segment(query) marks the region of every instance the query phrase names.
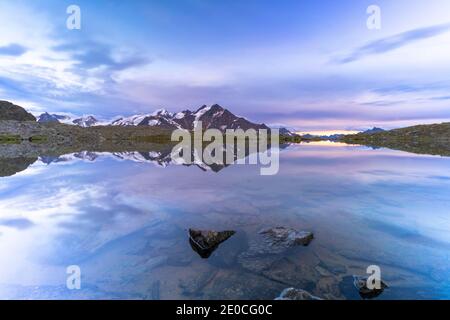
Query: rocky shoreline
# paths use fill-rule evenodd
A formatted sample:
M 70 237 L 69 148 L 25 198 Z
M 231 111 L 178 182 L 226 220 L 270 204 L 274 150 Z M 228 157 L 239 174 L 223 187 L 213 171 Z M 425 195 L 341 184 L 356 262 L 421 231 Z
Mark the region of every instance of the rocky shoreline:
M 31 141 L 35 137 L 45 138 L 48 143 L 69 144 L 77 142 L 90 143 L 98 143 L 106 141 L 133 140 L 149 140 L 170 141 L 170 131 L 160 128 L 142 126 L 140 127 L 122 127 L 100 126 L 85 128 L 77 126 L 57 123 L 40 123 L 32 121 L 0 120 L 0 136 L 18 136 L 22 140 L 27 140 Z

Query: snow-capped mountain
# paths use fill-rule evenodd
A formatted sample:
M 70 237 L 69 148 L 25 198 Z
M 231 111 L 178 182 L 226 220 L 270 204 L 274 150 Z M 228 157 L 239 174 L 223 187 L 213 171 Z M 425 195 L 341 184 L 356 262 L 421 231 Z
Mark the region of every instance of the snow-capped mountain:
M 126 117 L 122 117 L 112 121 L 111 125 L 120 126 L 136 126 L 140 124 L 148 115 L 133 115 L 135 116 Z
M 102 124 L 97 120 L 94 116 L 90 115 L 79 117 L 66 115 L 54 114 L 50 114 L 46 112 L 37 117 L 37 122 L 44 123 L 61 123 L 73 125 L 77 125 L 83 127 L 89 127 Z
M 135 115 L 128 117 L 121 117 L 111 122 L 111 125 L 120 126 L 132 126 L 145 125 L 149 125 L 148 123 L 150 118 L 170 118 L 174 115 L 164 109 L 160 109 L 150 114 L 143 114 Z
M 143 115 L 136 115 L 125 118 L 120 118 L 112 122 L 111 125 L 124 126 L 156 126 L 171 129 L 181 129 L 192 130 L 197 127 L 200 121 L 202 122 L 203 129 L 207 129 L 212 128 L 224 131 L 227 129 L 242 129 L 246 130 L 250 128 L 259 129 L 268 129 L 268 126 L 253 123 L 241 117 L 236 116 L 229 111 L 216 104 L 212 106 L 203 106 L 194 112 L 187 110 L 176 113 L 171 113 L 163 109 L 157 111 L 151 114 Z
M 181 128 L 177 123 L 172 120 L 175 115 L 171 113 L 164 109 L 160 109 L 151 114 L 135 115 L 130 117 L 122 118 L 117 119 L 112 122 L 111 125 L 116 126 L 156 126 L 169 129 L 174 129 Z
M 260 129 L 270 129 L 264 124 L 255 124 L 242 117 L 239 117 L 219 105 L 216 104 L 210 107 L 206 106 L 203 106 L 194 112 L 188 110 L 175 114 L 172 120 L 178 124 L 183 128 L 188 130 L 192 130 L 198 126 L 199 122 L 202 122 L 202 126 L 204 130 L 212 128 L 224 131 L 227 129 L 241 129 L 246 130 L 252 128 L 257 130 Z
M 203 106 L 195 111 L 186 110 L 181 112 L 175 113 L 168 112 L 167 110 L 161 109 L 149 114 L 134 115 L 129 117 L 121 117 L 109 122 L 100 122 L 93 116 L 86 116 L 79 118 L 72 118 L 55 114 L 51 114 L 45 113 L 38 117 L 38 122 L 59 122 L 72 124 L 84 127 L 88 127 L 101 125 L 122 126 L 153 126 L 171 130 L 176 129 L 194 130 L 201 121 L 204 130 L 212 128 L 221 130 L 223 132 L 228 129 L 241 129 L 245 130 L 250 129 L 270 129 L 264 124 L 257 124 L 249 121 L 243 117 L 239 117 L 219 105 L 216 104 L 211 106 Z
M 90 116 L 84 116 L 80 118 L 73 120 L 73 124 L 83 127 L 89 127 L 94 126 L 99 124 L 99 122 L 94 116 L 88 115 Z
M 58 123 L 56 122 L 63 123 L 71 123 L 72 125 L 73 118 L 69 116 L 66 115 L 50 114 L 46 112 L 37 117 L 37 122 L 44 123 L 49 123 L 53 122 Z

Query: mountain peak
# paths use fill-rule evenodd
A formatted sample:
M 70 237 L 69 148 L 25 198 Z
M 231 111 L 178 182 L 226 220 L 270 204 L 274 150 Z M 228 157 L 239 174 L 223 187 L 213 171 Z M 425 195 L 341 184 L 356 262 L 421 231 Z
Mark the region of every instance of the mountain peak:
M 47 112 L 44 113 L 37 117 L 37 122 L 42 123 L 59 122 L 59 121 L 55 115 L 52 115 Z
M 174 115 L 165 109 L 159 109 L 157 110 L 156 111 L 152 113 L 152 116 L 170 116 Z
M 88 116 L 84 116 L 78 119 L 73 120 L 73 123 L 79 126 L 84 127 L 88 127 L 96 125 L 98 122 L 98 121 L 95 117 L 91 115 L 86 115 Z
M 218 110 L 223 110 L 225 109 L 218 104 L 215 104 L 211 106 L 211 109 Z

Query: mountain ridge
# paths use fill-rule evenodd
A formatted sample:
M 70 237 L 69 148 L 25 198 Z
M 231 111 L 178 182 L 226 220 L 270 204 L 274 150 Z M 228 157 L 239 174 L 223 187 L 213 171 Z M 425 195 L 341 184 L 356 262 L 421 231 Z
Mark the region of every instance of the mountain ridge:
M 201 121 L 203 130 L 210 129 L 217 129 L 223 132 L 228 129 L 241 129 L 245 130 L 252 129 L 270 129 L 267 125 L 252 122 L 243 117 L 236 116 L 235 114 L 217 104 L 209 106 L 203 105 L 195 111 L 187 110 L 175 113 L 170 112 L 164 109 L 159 109 L 152 113 L 144 114 L 138 114 L 126 117 L 119 117 L 106 122 L 101 122 L 91 115 L 73 119 L 67 116 L 62 115 L 45 113 L 41 114 L 36 120 L 41 123 L 48 123 L 50 122 L 77 125 L 82 127 L 101 126 L 119 126 L 123 127 L 128 126 L 153 126 L 171 130 L 178 129 L 183 129 L 193 131 Z M 295 134 L 282 127 L 282 132 L 288 136 L 294 136 Z
M 228 129 L 234 130 L 241 129 L 245 131 L 249 129 L 260 130 L 260 129 L 271 130 L 266 124 L 253 122 L 243 117 L 237 116 L 227 109 L 215 104 L 210 106 L 204 105 L 197 109 L 196 111 L 186 110 L 175 113 L 162 109 L 157 110 L 153 113 L 133 115 L 128 117 L 118 117 L 109 121 L 99 121 L 94 115 L 85 115 L 80 117 L 64 114 L 52 113 L 44 112 L 36 118 L 20 106 L 16 106 L 8 102 L 4 102 L 5 108 L 0 110 L 0 117 L 2 111 L 9 110 L 8 108 L 13 108 L 13 113 L 3 119 L 5 120 L 34 121 L 43 124 L 59 124 L 72 125 L 84 128 L 97 127 L 153 127 L 164 130 L 170 130 L 181 129 L 191 131 L 197 128 L 200 122 L 203 130 L 212 129 L 220 130 L 223 134 Z M 280 136 L 289 139 L 297 139 L 299 136 L 285 128 L 280 128 Z

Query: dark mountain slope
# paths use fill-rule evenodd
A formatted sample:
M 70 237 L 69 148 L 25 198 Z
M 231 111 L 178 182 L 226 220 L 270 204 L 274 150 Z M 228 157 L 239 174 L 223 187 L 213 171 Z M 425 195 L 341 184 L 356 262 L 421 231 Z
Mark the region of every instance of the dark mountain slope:
M 0 120 L 6 120 L 27 121 L 36 121 L 36 118 L 30 113 L 29 113 L 23 108 L 19 106 L 13 104 L 7 101 L 0 101 Z

